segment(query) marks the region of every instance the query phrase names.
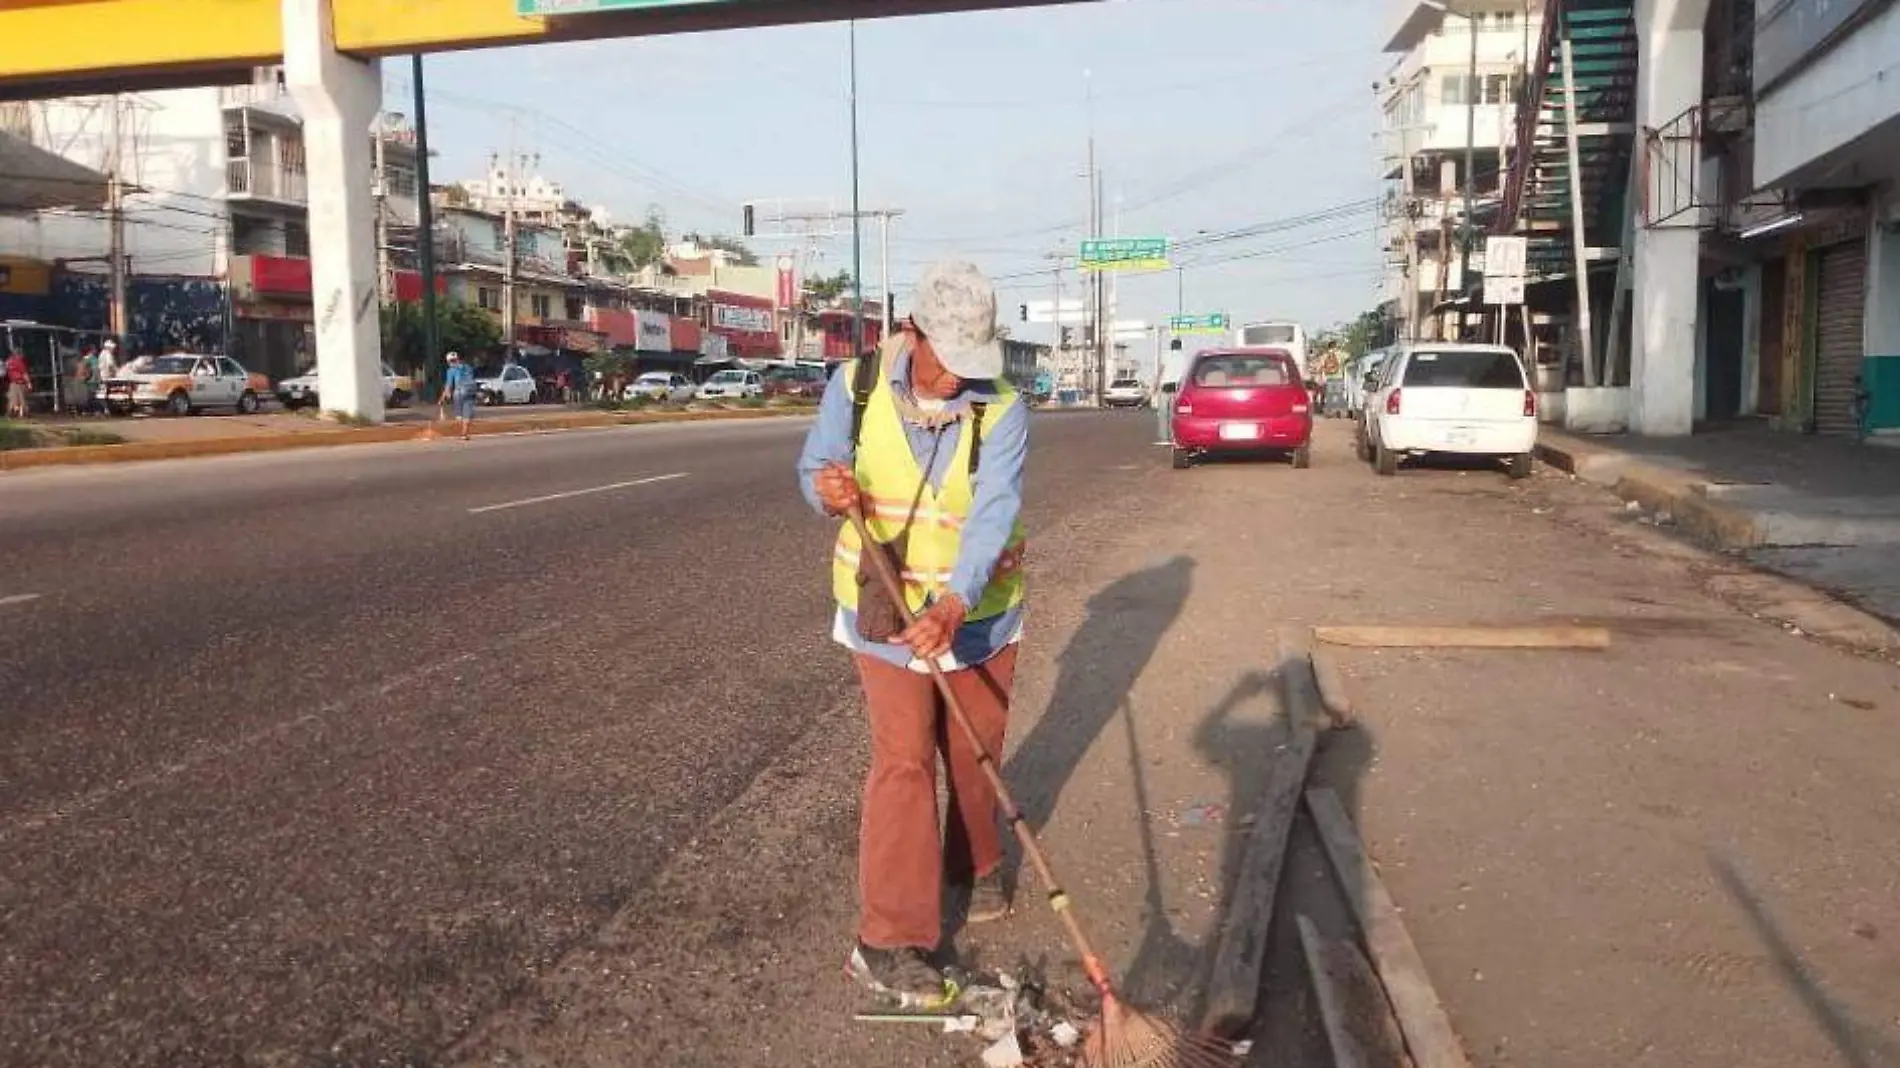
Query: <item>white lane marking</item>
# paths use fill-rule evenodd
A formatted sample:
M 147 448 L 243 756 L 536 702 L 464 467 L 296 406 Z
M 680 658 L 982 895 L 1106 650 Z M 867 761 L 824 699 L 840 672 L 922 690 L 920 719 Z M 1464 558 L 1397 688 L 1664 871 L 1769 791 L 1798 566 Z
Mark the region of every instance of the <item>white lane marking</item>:
M 680 472 L 571 491 L 478 507 L 468 508 L 468 514 L 474 515 L 550 502 L 684 478 L 688 473 Z
M 0 607 L 30 602 L 39 599 L 42 595 L 34 593 L 28 593 L 3 596 L 0 596 Z

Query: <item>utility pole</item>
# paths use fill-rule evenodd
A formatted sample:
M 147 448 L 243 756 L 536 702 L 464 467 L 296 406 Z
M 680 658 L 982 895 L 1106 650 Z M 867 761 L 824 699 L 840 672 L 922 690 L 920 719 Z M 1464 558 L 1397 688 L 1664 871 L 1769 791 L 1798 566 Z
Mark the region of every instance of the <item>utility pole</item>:
M 387 200 L 388 196 L 385 125 L 380 115 L 372 131 L 373 138 L 375 179 L 376 243 L 378 258 L 378 287 L 379 303 L 386 305 L 391 302 L 393 286 L 389 241 Z
M 515 216 L 515 192 L 518 181 L 518 158 L 513 148 L 511 137 L 505 168 L 501 168 L 501 177 L 505 184 L 503 203 L 503 332 L 508 360 L 513 360 L 516 352 L 517 310 L 516 305 L 517 242 Z
M 890 268 L 890 228 L 895 217 L 902 214 L 902 210 L 884 210 L 875 213 L 880 221 L 881 262 L 880 275 L 880 297 L 882 308 L 882 323 L 881 338 L 888 339 L 895 333 L 896 323 Z
M 1466 140 L 1464 156 L 1463 197 L 1463 216 L 1461 228 L 1460 269 L 1460 289 L 1468 300 L 1470 287 L 1469 270 L 1474 220 L 1475 156 L 1476 152 L 1475 127 L 1479 94 L 1478 59 L 1479 24 L 1475 13 L 1464 14 L 1469 41 L 1469 56 L 1467 78 Z M 1451 340 L 1463 340 L 1467 305 L 1461 304 L 1458 311 L 1459 335 Z
M 439 381 L 441 354 L 436 313 L 435 268 L 433 233 L 433 218 L 424 81 L 423 56 L 417 53 L 412 55 L 412 74 L 417 143 L 418 223 L 417 240 L 422 286 L 422 307 L 424 323 L 424 342 L 423 365 L 430 381 Z
M 854 294 L 853 345 L 853 359 L 864 357 L 865 344 L 862 269 L 862 216 L 860 195 L 859 118 L 856 19 L 849 21 L 849 82 L 853 264 L 852 275 Z
M 1084 385 L 1093 396 L 1098 407 L 1102 405 L 1104 384 L 1102 374 L 1106 361 L 1103 300 L 1104 292 L 1102 272 L 1097 269 L 1088 283 L 1090 337 L 1088 349 L 1090 365 L 1085 372 Z M 1087 141 L 1087 174 L 1089 205 L 1089 238 L 1099 241 L 1102 236 L 1102 195 L 1101 176 L 1097 168 L 1093 97 L 1092 71 L 1085 71 L 1088 136 Z
M 111 334 L 124 346 L 122 360 L 131 359 L 127 302 L 128 268 L 126 246 L 124 200 L 125 188 L 123 171 L 122 122 L 123 97 L 114 93 L 108 103 L 106 161 L 108 177 L 109 273 L 110 298 L 108 327 Z

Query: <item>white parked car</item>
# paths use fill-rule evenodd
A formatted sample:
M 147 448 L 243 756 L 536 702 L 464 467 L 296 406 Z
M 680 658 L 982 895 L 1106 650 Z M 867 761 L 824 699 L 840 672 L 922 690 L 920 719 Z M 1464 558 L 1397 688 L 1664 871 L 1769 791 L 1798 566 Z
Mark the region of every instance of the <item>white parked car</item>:
M 526 368 L 516 364 L 506 364 L 494 375 L 478 379 L 476 384 L 481 402 L 489 406 L 533 403 L 536 392 L 536 383 L 532 375 Z
M 276 391 L 278 398 L 286 408 L 294 410 L 305 406 L 319 407 L 318 374 L 313 370 L 305 374 L 280 381 Z M 413 380 L 407 375 L 398 375 L 386 362 L 382 367 L 384 404 L 389 408 L 407 407 L 413 399 L 414 389 Z
M 623 399 L 628 401 L 642 396 L 654 401 L 667 401 L 682 403 L 692 400 L 698 389 L 684 374 L 654 371 L 643 373 L 623 389 Z
M 1105 406 L 1113 408 L 1139 408 L 1146 404 L 1148 397 L 1148 391 L 1139 380 L 1131 378 L 1113 380 L 1104 391 L 1103 402 Z
M 194 354 L 173 354 L 140 358 L 119 371 L 104 384 L 104 398 L 109 411 L 116 415 L 127 415 L 138 409 L 157 410 L 180 416 L 211 408 L 228 408 L 247 415 L 258 410 L 262 397 L 271 392 L 265 376 L 251 374 L 230 357 Z
M 696 397 L 703 400 L 718 399 L 753 398 L 762 397 L 764 390 L 763 377 L 759 372 L 733 369 L 718 372 L 700 386 Z
M 1518 354 L 1510 348 L 1491 345 L 1419 342 L 1397 346 L 1382 366 L 1366 403 L 1360 454 L 1380 475 L 1395 475 L 1401 458 L 1438 454 L 1500 458 L 1512 479 L 1530 476 L 1538 431 L 1537 401 Z

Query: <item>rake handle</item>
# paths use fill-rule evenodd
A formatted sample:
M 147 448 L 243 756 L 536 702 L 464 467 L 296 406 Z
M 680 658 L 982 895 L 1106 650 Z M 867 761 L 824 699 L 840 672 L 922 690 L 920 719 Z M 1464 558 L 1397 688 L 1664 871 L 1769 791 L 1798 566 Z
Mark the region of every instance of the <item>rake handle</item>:
M 954 722 L 968 742 L 986 779 L 991 785 L 1021 847 L 1047 891 L 1049 903 L 1081 959 L 1090 980 L 1107 999 L 1115 997 L 1107 972 L 1072 910 L 1070 899 L 1060 884 L 1047 857 L 996 766 L 995 759 L 981 741 L 970 718 L 935 657 L 922 658 Z M 909 606 L 900 577 L 868 529 L 861 507 L 853 504 L 846 515 L 859 537 L 861 555 L 869 555 L 881 583 L 908 625 L 918 618 Z

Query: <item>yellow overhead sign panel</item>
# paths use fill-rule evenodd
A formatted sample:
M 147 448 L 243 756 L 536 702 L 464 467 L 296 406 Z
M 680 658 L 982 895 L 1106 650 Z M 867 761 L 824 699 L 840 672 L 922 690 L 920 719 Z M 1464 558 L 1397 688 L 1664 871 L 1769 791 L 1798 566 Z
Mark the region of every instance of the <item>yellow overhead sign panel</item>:
M 0 0 L 0 83 L 36 81 L 58 82 L 83 77 L 171 69 L 239 69 L 253 64 L 277 62 L 282 50 L 281 0 Z

